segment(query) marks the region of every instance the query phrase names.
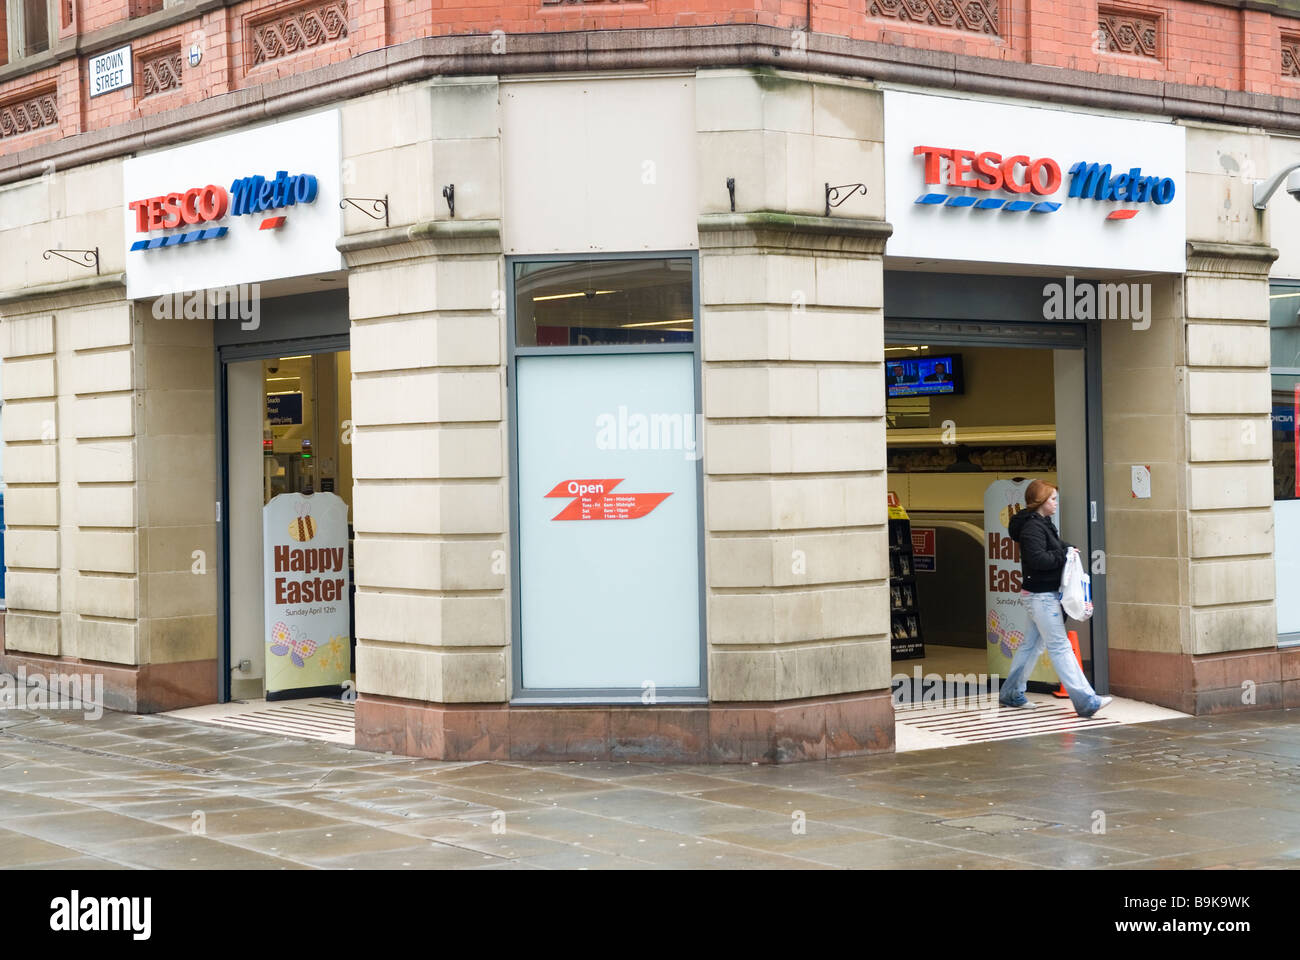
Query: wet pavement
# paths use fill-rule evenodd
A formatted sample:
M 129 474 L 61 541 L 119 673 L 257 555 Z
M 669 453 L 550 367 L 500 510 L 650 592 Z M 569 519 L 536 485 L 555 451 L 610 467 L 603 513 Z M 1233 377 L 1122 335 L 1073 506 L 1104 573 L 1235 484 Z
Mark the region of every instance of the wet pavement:
M 146 868 L 466 868 L 470 869 L 743 868 L 831 869 L 1300 868 L 1300 710 L 1179 719 L 935 750 L 779 766 L 673 766 L 627 763 L 441 763 L 216 728 L 164 717 L 109 713 L 90 721 L 77 712 L 0 711 L 0 867 L 25 869 Z

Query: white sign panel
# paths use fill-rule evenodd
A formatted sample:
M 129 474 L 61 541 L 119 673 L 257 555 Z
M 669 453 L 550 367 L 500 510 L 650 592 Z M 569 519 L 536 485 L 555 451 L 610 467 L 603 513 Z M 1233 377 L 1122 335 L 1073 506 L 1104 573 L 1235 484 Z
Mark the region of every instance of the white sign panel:
M 1057 110 L 885 91 L 886 216 L 894 229 L 886 250 L 891 258 L 1177 273 L 1185 270 L 1186 196 L 1185 130 L 1171 123 L 1118 119 Z
M 350 678 L 350 642 L 349 555 L 346 502 L 333 493 L 279 494 L 263 507 L 265 594 L 266 689 L 269 699 L 286 691 L 340 685 Z
M 335 245 L 340 235 L 340 117 L 337 109 L 129 159 L 124 163 L 124 229 L 126 241 L 128 298 L 138 298 L 338 271 L 344 264 Z
M 89 95 L 93 97 L 133 85 L 133 74 L 131 49 L 129 45 L 89 59 L 88 63 Z
M 1022 575 L 1019 544 L 1008 536 L 1008 520 L 1024 506 L 1024 492 L 1031 479 L 1016 480 L 996 480 L 988 486 L 984 499 L 986 626 L 988 672 L 1006 680 L 1016 651 L 1026 638 L 1029 622 L 1028 606 L 1021 599 Z M 1058 683 L 1044 644 L 1038 663 L 1030 671 L 1027 680 Z M 1051 522 L 1060 523 L 1055 515 Z
M 1132 465 L 1131 470 L 1131 490 L 1133 498 L 1146 499 L 1151 498 L 1151 474 L 1150 467 L 1145 465 Z

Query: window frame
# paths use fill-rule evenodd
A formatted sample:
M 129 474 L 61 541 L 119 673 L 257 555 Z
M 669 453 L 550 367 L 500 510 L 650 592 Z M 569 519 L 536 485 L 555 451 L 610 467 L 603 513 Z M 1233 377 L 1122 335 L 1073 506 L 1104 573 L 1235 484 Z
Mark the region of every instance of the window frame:
M 702 329 L 699 250 L 677 250 L 626 252 L 583 252 L 509 255 L 505 256 L 506 305 L 502 333 L 507 343 L 506 414 L 508 430 L 508 515 L 510 559 L 511 628 L 510 703 L 518 705 L 644 705 L 644 688 L 544 688 L 524 686 L 519 502 L 520 492 L 517 403 L 518 399 L 516 358 L 534 356 L 682 353 L 693 355 L 696 423 L 701 425 L 703 410 L 702 373 Z M 694 325 L 691 341 L 657 344 L 520 346 L 516 337 L 515 268 L 519 263 L 686 259 L 690 260 Z M 654 705 L 700 705 L 708 703 L 709 676 L 707 618 L 706 542 L 704 520 L 704 483 L 703 430 L 697 428 L 696 491 L 696 519 L 699 685 L 655 689 Z
M 1276 476 L 1277 463 L 1272 441 L 1272 377 L 1277 376 L 1291 376 L 1300 377 L 1300 366 L 1279 366 L 1274 364 L 1272 340 L 1272 332 L 1274 328 L 1272 321 L 1272 301 L 1288 294 L 1296 302 L 1298 319 L 1296 326 L 1300 328 L 1300 279 L 1278 278 L 1269 277 L 1270 310 L 1269 321 L 1270 355 L 1269 373 L 1270 383 L 1270 465 Z M 1277 635 L 1277 644 L 1279 648 L 1300 646 L 1300 632 L 1282 633 L 1279 628 Z M 1275 538 L 1273 549 L 1273 564 L 1276 572 L 1280 545 Z M 1292 502 L 1300 498 L 1292 498 L 1281 500 L 1276 499 L 1276 486 L 1274 486 L 1275 497 L 1271 504 L 1276 512 L 1276 504 Z M 1276 514 L 1274 514 L 1274 526 L 1276 530 Z M 1275 593 L 1277 588 L 1277 580 L 1275 576 Z
M 13 64 L 49 52 L 53 49 L 56 37 L 59 12 L 56 7 L 56 0 L 43 0 L 46 10 L 46 45 L 43 50 L 30 52 L 25 49 L 26 21 L 24 6 L 24 0 L 5 0 L 5 11 L 8 48 L 8 64 Z

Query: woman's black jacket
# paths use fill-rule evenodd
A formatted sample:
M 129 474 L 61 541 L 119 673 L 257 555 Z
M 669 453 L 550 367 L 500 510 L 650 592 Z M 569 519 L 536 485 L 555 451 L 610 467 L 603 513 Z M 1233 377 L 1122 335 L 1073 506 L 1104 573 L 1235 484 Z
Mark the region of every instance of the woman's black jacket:
M 1051 520 L 1034 510 L 1024 509 L 1011 518 L 1008 527 L 1009 536 L 1020 545 L 1023 589 L 1032 593 L 1059 592 L 1068 545 L 1063 542 Z

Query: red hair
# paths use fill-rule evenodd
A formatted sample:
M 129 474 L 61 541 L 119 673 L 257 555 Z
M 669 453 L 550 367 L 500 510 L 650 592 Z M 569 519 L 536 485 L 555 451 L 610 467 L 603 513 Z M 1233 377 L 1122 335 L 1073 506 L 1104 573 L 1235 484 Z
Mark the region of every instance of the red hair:
M 1035 479 L 1029 483 L 1025 491 L 1025 509 L 1036 509 L 1046 502 L 1058 488 L 1050 482 Z

